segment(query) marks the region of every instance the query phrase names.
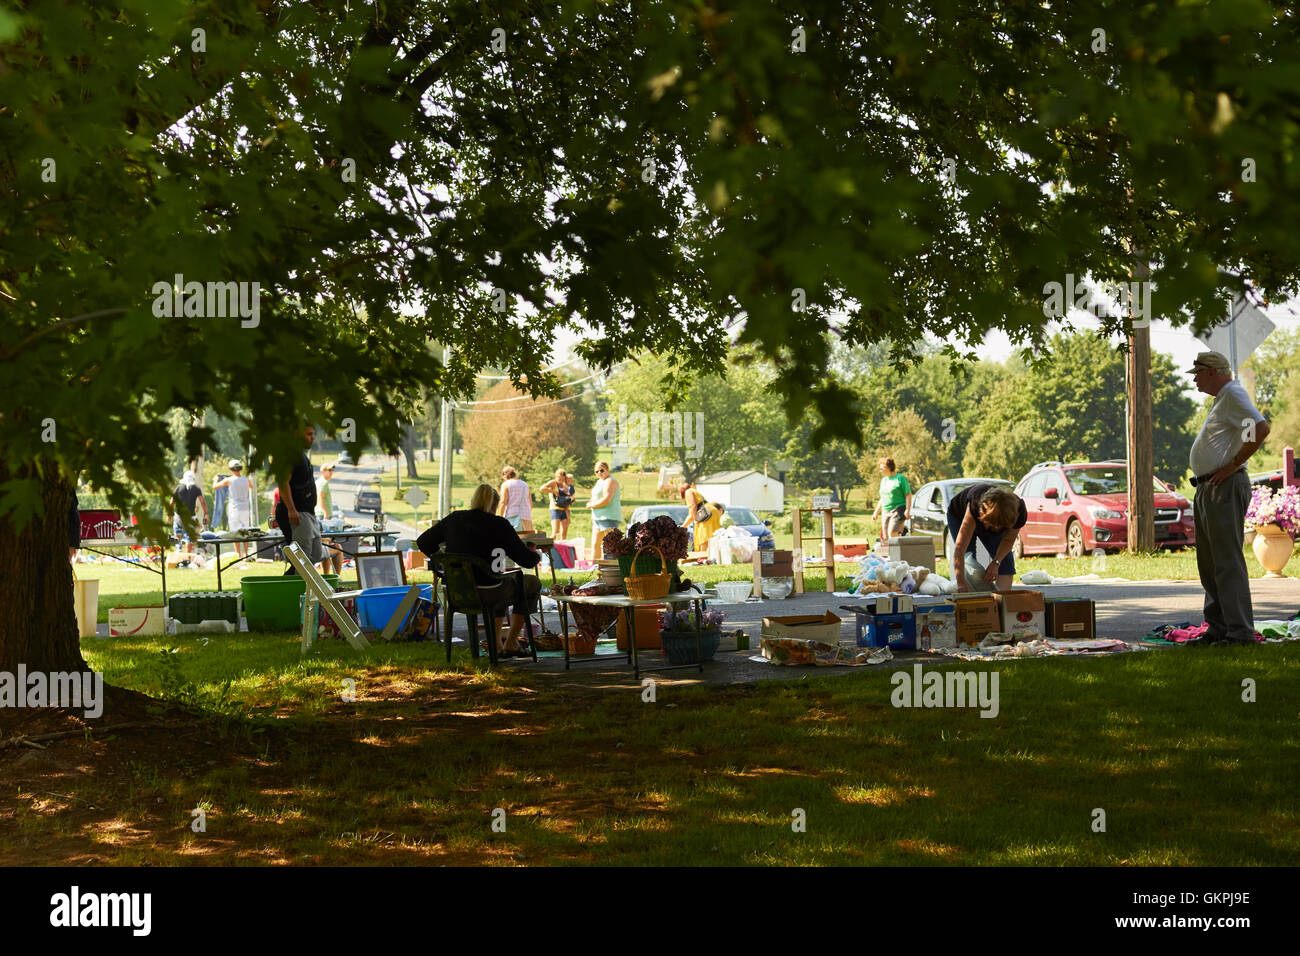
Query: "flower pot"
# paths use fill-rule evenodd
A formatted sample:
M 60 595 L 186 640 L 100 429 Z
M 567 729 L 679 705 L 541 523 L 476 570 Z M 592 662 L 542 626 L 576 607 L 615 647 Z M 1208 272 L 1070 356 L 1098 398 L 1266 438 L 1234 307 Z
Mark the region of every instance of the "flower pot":
M 1286 577 L 1282 572 L 1290 559 L 1294 548 L 1294 540 L 1278 526 L 1273 524 L 1259 525 L 1252 547 L 1259 562 L 1266 570 L 1266 577 Z
M 662 649 L 671 664 L 690 664 L 712 660 L 720 644 L 722 634 L 720 630 L 704 630 L 699 638 L 699 656 L 697 657 L 696 633 L 692 631 L 673 632 L 665 631 L 660 633 Z
M 1255 528 L 1244 532 L 1243 541 L 1245 546 L 1251 546 L 1257 535 Z

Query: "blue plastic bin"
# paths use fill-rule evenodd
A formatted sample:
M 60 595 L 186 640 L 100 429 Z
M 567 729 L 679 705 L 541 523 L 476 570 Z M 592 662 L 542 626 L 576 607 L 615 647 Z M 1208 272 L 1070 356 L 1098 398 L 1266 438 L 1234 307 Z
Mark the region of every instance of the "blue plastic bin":
M 369 630 L 382 630 L 411 586 L 405 586 L 373 588 L 363 590 L 356 598 L 356 603 L 359 627 Z M 418 585 L 421 597 L 433 602 L 433 584 Z M 406 623 L 404 618 L 402 625 Z

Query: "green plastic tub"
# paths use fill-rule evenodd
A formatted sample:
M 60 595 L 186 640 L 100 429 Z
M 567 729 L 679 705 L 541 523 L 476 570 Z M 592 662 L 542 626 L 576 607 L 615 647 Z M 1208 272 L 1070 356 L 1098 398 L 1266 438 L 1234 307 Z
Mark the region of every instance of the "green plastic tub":
M 249 631 L 297 631 L 301 626 L 299 598 L 306 592 L 306 582 L 298 575 L 246 575 L 241 581 L 245 616 Z M 339 576 L 333 574 L 321 575 L 336 590 Z

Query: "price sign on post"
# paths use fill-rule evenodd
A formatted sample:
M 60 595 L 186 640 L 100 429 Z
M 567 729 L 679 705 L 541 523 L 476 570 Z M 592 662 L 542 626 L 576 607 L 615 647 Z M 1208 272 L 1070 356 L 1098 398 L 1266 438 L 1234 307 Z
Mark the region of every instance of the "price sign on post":
M 428 495 L 418 486 L 412 486 L 408 488 L 403 496 L 403 500 L 413 508 L 413 523 L 417 523 L 419 507 L 428 499 Z

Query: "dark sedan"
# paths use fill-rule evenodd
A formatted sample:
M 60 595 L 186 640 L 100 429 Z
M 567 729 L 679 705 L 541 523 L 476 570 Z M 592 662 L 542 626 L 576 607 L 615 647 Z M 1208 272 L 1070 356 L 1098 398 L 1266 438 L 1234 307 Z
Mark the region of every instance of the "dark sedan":
M 951 557 L 953 543 L 947 527 L 947 507 L 952 498 L 971 485 L 979 483 L 988 483 L 1014 489 L 1014 483 L 1001 479 L 971 477 L 930 482 L 917 489 L 913 498 L 909 523 L 909 534 L 930 536 L 934 539 L 936 554 L 947 558 Z

